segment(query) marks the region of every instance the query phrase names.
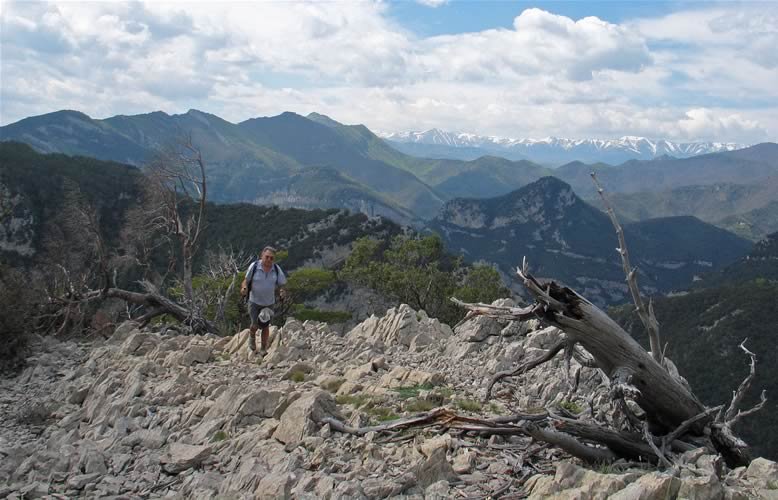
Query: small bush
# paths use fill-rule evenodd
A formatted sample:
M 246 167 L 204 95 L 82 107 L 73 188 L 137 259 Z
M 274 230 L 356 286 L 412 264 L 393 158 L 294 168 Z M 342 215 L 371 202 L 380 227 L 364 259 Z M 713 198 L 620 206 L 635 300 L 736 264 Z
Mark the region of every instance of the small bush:
M 418 397 L 420 391 L 424 390 L 428 391 L 433 389 L 433 386 L 430 384 L 420 384 L 422 385 L 406 386 L 392 388 L 391 390 L 398 393 L 398 397 L 401 399 L 408 399 Z
M 215 432 L 211 439 L 211 442 L 218 442 L 223 441 L 228 438 L 228 434 L 224 431 L 220 430 L 216 432 Z
M 495 403 L 491 402 L 488 407 L 489 411 L 496 414 L 501 415 L 505 413 L 504 409 Z
M 434 403 L 428 400 L 416 399 L 407 402 L 404 406 L 404 410 L 407 411 L 416 413 L 429 411 L 436 407 Z
M 378 406 L 368 409 L 367 413 L 373 416 L 380 422 L 388 421 L 397 419 L 400 417 L 391 409 L 393 408 Z
M 583 408 L 575 402 L 571 401 L 562 401 L 559 405 L 560 407 L 565 409 L 574 414 L 578 414 L 582 412 Z
M 305 373 L 301 371 L 293 371 L 290 375 L 290 379 L 294 382 L 303 382 L 305 379 Z
M 336 403 L 346 405 L 351 405 L 355 407 L 360 407 L 372 399 L 366 394 L 358 393 L 360 394 L 344 395 L 340 395 L 336 397 Z
M 471 412 L 477 412 L 481 411 L 482 407 L 481 403 L 477 401 L 473 400 L 459 400 L 455 403 L 460 409 Z
M 301 321 L 311 320 L 330 324 L 341 323 L 351 320 L 352 314 L 345 311 L 328 311 L 317 309 L 309 308 L 303 305 L 296 305 L 293 309 L 292 316 Z
M 38 295 L 31 285 L 31 280 L 26 278 L 21 272 L 0 265 L 0 319 L 0 371 L 19 369 L 23 363 L 24 350 L 27 343 L 27 334 L 32 328 L 36 305 L 36 299 Z
M 346 380 L 341 378 L 337 378 L 339 379 L 334 379 L 327 382 L 321 386 L 329 392 L 336 393 L 342 385 Z

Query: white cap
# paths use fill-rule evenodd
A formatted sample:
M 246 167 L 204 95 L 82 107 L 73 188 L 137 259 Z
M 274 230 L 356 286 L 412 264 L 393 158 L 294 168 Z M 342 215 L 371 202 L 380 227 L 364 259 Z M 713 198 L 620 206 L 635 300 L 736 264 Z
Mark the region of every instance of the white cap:
M 269 308 L 264 308 L 260 311 L 259 316 L 259 321 L 263 323 L 268 323 L 272 317 L 272 310 Z

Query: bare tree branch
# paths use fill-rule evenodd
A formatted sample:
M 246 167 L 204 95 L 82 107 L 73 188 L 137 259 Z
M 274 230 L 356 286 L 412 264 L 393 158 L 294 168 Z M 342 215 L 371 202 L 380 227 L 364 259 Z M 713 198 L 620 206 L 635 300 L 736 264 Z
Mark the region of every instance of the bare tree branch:
M 733 391 L 733 396 L 730 404 L 723 417 L 724 421 L 728 423 L 734 419 L 739 419 L 740 416 L 735 417 L 739 412 L 739 408 L 743 398 L 750 386 L 755 376 L 756 355 L 745 347 L 745 343 L 748 339 L 744 339 L 739 346 L 750 358 L 750 364 L 749 373 L 741 383 L 737 390 L 738 391 Z
M 623 230 L 609 201 L 604 190 L 597 179 L 595 173 L 591 171 L 591 177 L 606 208 L 609 217 L 616 231 L 619 243 L 619 247 L 617 250 L 621 258 L 624 271 L 626 276 L 626 280 L 639 316 L 647 332 L 648 332 L 652 356 L 658 363 L 662 364 L 663 354 L 661 347 L 659 332 L 659 325 L 654 314 L 653 307 L 650 301 L 647 309 L 644 304 L 637 283 L 636 273 L 637 269 L 632 267 L 630 263 L 628 251 Z
M 530 360 L 520 365 L 516 369 L 500 372 L 499 372 L 492 377 L 487 387 L 486 393 L 484 397 L 484 402 L 487 402 L 491 397 L 492 390 L 495 383 L 504 378 L 516 376 L 525 373 L 542 364 L 552 359 L 567 345 L 567 340 L 561 339 L 544 354 Z

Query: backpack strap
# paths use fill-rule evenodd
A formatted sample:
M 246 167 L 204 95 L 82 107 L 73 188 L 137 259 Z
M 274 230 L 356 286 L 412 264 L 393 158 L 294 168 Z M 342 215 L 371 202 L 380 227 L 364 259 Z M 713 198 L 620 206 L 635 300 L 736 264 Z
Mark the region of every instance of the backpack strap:
M 257 258 L 251 266 L 250 270 L 247 277 L 247 289 L 250 293 L 254 275 L 257 267 L 261 262 Z M 274 268 L 276 272 L 276 279 L 275 281 L 276 287 L 279 283 L 280 275 L 282 271 L 279 265 L 274 263 Z
M 251 290 L 254 275 L 257 267 L 259 263 L 259 259 L 258 259 L 253 262 L 253 263 L 250 268 L 250 270 L 247 277 L 247 289 L 249 293 Z

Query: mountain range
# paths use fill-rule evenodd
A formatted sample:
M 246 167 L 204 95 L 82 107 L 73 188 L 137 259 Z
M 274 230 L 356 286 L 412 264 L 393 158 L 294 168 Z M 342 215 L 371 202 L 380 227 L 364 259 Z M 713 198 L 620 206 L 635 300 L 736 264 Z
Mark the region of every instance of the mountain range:
M 659 217 L 690 215 L 733 232 L 752 241 L 757 241 L 778 230 L 778 201 L 775 201 L 778 190 L 778 176 L 764 178 L 757 182 L 750 184 L 719 183 L 708 185 L 695 185 L 660 191 L 645 191 L 633 193 L 611 193 L 610 199 L 620 218 L 636 221 Z M 600 202 L 599 196 L 588 200 L 597 206 Z
M 451 251 L 464 254 L 467 258 L 497 264 L 509 281 L 513 280 L 516 267 L 525 255 L 535 275 L 563 281 L 597 304 L 620 303 L 629 299 L 621 262 L 615 249 L 618 245 L 615 232 L 607 215 L 580 199 L 569 185 L 553 177 L 545 177 L 535 182 L 503 196 L 487 199 L 456 199 L 446 203 L 439 214 L 428 226 L 442 237 Z M 752 247 L 748 241 L 689 216 L 654 219 L 626 224 L 624 229 L 633 265 L 640 269 L 639 282 L 646 294 L 665 293 L 688 286 L 696 276 L 718 269 L 744 255 Z
M 212 201 L 221 202 L 245 202 L 272 201 L 280 206 L 362 209 L 377 215 L 385 215 L 402 222 L 412 222 L 419 214 L 434 213 L 444 200 L 428 186 L 407 170 L 399 167 L 406 159 L 362 126 L 347 126 L 318 119 L 309 119 L 293 113 L 284 113 L 275 117 L 250 119 L 235 125 L 214 115 L 191 109 L 185 114 L 171 115 L 161 112 L 130 116 L 117 116 L 98 121 L 76 111 L 62 111 L 25 119 L 0 128 L 0 138 L 28 143 L 40 152 L 56 152 L 140 165 L 152 158 L 161 147 L 187 134 L 201 151 L 206 161 Z
M 616 139 L 571 139 L 552 137 L 540 139 L 518 139 L 444 131 L 435 128 L 422 132 L 417 131 L 378 134 L 400 151 L 416 156 L 468 160 L 487 155 L 499 156 L 514 160 L 523 159 L 549 166 L 556 166 L 573 161 L 619 164 L 632 159 L 650 160 L 664 156 L 683 158 L 704 154 L 742 149 L 745 145 L 733 143 L 701 142 L 680 143 L 663 139 L 653 140 L 644 137 L 626 136 Z
M 38 151 L 81 155 L 139 166 L 153 157 L 162 146 L 183 135 L 189 135 L 206 158 L 210 200 L 223 203 L 243 202 L 303 208 L 343 208 L 372 215 L 383 215 L 401 223 L 420 227 L 435 217 L 446 202 L 456 198 L 491 198 L 505 195 L 550 174 L 571 185 L 575 193 L 588 200 L 596 195 L 589 173 L 594 170 L 607 192 L 619 199 L 615 204 L 620 213 L 633 220 L 678 215 L 693 215 L 755 240 L 773 230 L 778 190 L 768 188 L 778 176 L 778 144 L 766 143 L 742 149 L 684 158 L 661 157 L 651 160 L 630 160 L 617 166 L 573 161 L 552 170 L 528 160 L 514 160 L 492 155 L 469 160 L 418 158 L 399 152 L 362 125 L 344 125 L 316 112 L 304 117 L 293 113 L 251 119 L 235 124 L 208 113 L 194 110 L 176 116 L 161 112 L 96 120 L 76 111 L 62 111 L 29 118 L 0 128 L 0 139 L 26 142 Z M 643 143 L 632 137 L 631 142 L 638 150 Z M 653 150 L 659 151 L 658 143 L 651 143 Z

